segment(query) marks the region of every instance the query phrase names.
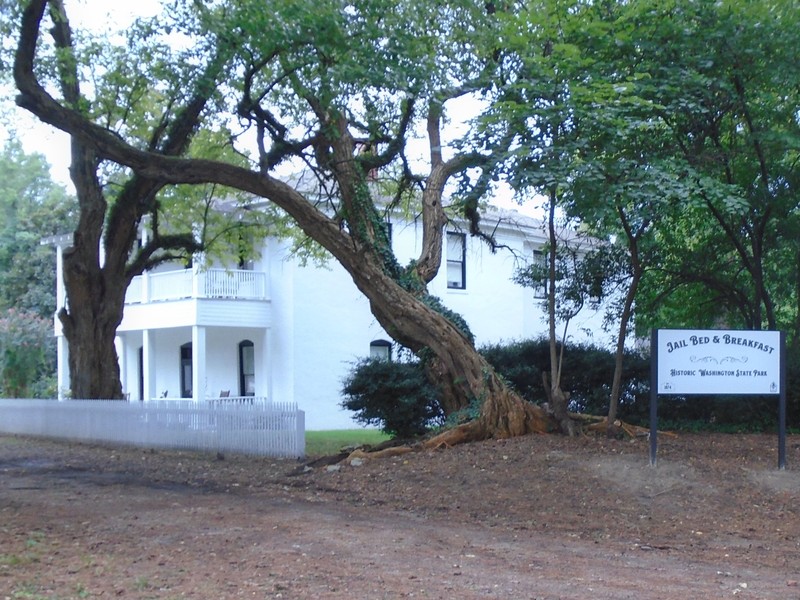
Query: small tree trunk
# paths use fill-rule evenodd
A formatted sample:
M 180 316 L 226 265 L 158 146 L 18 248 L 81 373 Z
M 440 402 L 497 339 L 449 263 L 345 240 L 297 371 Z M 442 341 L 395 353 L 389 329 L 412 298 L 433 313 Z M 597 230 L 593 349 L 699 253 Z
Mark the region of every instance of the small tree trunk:
M 610 429 L 617 418 L 623 368 L 625 340 L 627 336 L 627 327 L 631 315 L 633 302 L 638 286 L 639 276 L 635 276 L 627 293 L 622 312 L 621 317 L 615 353 L 615 365 L 609 401 L 608 422 Z M 614 433 L 609 431 L 610 434 Z
M 624 346 L 627 335 L 627 329 L 633 310 L 633 305 L 643 273 L 643 269 L 640 258 L 639 249 L 639 239 L 649 225 L 649 219 L 640 224 L 638 230 L 634 231 L 623 208 L 618 206 L 617 209 L 620 221 L 626 234 L 630 255 L 632 277 L 624 302 L 621 315 L 615 355 L 615 365 L 609 402 L 609 409 L 607 422 L 609 426 L 609 435 L 614 435 L 613 425 L 616 420 L 620 393 L 624 354 Z
M 569 394 L 563 391 L 560 386 L 552 385 L 547 373 L 543 371 L 542 375 L 543 385 L 548 404 L 553 418 L 562 432 L 570 436 L 577 435 L 577 428 L 575 423 L 568 410 L 569 400 Z
M 576 435 L 576 427 L 569 414 L 568 405 L 568 397 L 561 388 L 561 361 L 558 355 L 557 347 L 555 294 L 556 274 L 557 242 L 555 230 L 555 210 L 557 198 L 555 189 L 551 189 L 548 220 L 549 242 L 548 298 L 549 343 L 551 374 L 550 387 L 548 398 L 553 415 L 563 433 L 570 436 Z

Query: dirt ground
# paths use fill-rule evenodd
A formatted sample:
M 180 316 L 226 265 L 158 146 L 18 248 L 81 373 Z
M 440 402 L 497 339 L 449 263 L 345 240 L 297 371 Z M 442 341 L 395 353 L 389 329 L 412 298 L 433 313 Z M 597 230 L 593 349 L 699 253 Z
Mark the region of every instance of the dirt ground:
M 478 598 L 551 599 L 800 599 L 800 436 L 788 437 L 786 471 L 777 470 L 777 435 L 683 435 L 660 438 L 657 468 L 649 466 L 647 442 L 541 436 L 490 442 L 306 470 L 297 461 L 108 447 L 0 436 L 0 600 L 105 598 L 150 599 L 307 598 L 311 599 Z

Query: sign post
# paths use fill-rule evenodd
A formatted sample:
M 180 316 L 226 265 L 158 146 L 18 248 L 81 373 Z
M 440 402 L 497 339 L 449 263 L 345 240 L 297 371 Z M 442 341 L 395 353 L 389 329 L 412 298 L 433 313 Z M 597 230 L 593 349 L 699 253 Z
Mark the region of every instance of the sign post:
M 651 334 L 651 360 L 650 391 L 650 465 L 655 467 L 657 458 L 657 409 L 659 360 L 658 347 L 658 330 L 654 329 Z
M 651 331 L 650 464 L 656 466 L 657 442 L 657 399 L 659 394 L 672 395 L 779 395 L 779 469 L 785 469 L 786 401 L 785 333 L 775 331 L 697 330 L 661 329 Z

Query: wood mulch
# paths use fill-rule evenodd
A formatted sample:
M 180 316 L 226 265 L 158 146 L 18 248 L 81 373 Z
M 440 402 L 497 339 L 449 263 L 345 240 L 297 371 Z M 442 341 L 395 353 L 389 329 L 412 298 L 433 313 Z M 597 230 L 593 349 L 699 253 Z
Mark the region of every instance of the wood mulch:
M 541 435 L 341 462 L 306 468 L 296 461 L 89 445 L 0 435 L 0 600 L 96 598 L 447 598 L 800 598 L 800 437 L 788 436 L 786 470 L 777 470 L 777 435 L 695 434 L 662 439 L 656 468 L 649 466 L 647 441 Z

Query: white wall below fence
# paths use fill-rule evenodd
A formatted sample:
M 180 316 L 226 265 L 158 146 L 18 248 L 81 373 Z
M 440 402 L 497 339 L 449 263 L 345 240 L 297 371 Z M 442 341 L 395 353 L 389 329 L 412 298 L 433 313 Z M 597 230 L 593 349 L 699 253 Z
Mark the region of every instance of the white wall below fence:
M 205 403 L 196 403 L 189 401 L 166 401 L 134 402 L 99 400 L 0 400 L 0 432 L 6 433 L 60 438 L 90 442 L 105 442 L 147 447 L 186 449 L 204 451 L 224 451 L 265 456 L 300 457 L 305 454 L 305 434 L 304 413 L 292 403 L 276 403 L 250 398 L 227 398 Z

